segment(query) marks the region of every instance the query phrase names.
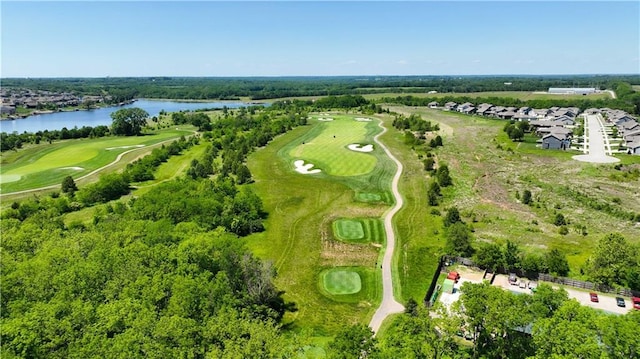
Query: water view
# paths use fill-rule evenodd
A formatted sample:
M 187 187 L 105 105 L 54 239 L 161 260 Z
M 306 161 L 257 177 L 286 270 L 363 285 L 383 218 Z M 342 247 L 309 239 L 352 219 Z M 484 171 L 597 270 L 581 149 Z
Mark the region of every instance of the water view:
M 159 100 L 153 100 L 139 99 L 132 104 L 116 107 L 109 107 L 91 110 L 90 111 L 82 110 L 71 112 L 59 112 L 32 116 L 22 119 L 0 121 L 0 132 L 5 132 L 9 133 L 16 132 L 20 133 L 27 132 L 34 132 L 48 130 L 59 130 L 65 127 L 69 129 L 75 127 L 89 126 L 93 127 L 101 125 L 110 125 L 112 121 L 110 114 L 115 111 L 122 108 L 137 107 L 141 108 L 148 112 L 150 116 L 157 116 L 161 110 L 168 112 L 174 112 L 186 110 L 193 110 L 209 108 L 222 108 L 226 106 L 229 108 L 237 108 L 248 105 L 247 103 L 237 102 L 186 102 Z

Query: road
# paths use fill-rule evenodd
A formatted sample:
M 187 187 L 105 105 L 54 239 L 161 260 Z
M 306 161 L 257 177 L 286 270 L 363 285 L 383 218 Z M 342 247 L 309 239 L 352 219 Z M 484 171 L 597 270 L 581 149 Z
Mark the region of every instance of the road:
M 386 213 L 384 219 L 384 223 L 386 238 L 386 245 L 382 265 L 383 296 L 382 301 L 371 320 L 369 325 L 376 335 L 385 318 L 391 314 L 403 312 L 405 307 L 395 300 L 393 293 L 392 261 L 395 247 L 395 235 L 392 223 L 392 217 L 403 207 L 403 200 L 398 190 L 398 183 L 403 170 L 403 166 L 379 140 L 379 137 L 387 131 L 380 120 L 379 126 L 384 130 L 373 138 L 374 140 L 397 165 L 397 170 L 392 181 L 392 190 L 395 201 L 395 206 Z
M 617 158 L 610 156 L 612 152 L 610 143 L 600 114 L 585 115 L 584 127 L 585 133 L 585 150 L 589 154 L 573 156 L 573 158 L 580 161 L 596 163 L 611 163 L 620 162 Z

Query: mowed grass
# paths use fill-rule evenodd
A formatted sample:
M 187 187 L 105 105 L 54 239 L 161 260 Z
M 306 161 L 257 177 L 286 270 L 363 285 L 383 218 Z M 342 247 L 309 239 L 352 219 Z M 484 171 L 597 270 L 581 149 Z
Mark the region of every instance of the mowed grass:
M 368 127 L 372 128 L 372 123 L 355 121 L 352 117 L 335 115 L 331 117 L 333 121 L 320 122 L 315 128 L 300 139 L 300 144 L 290 150 L 288 154 L 292 161 L 299 160 L 314 164 L 315 168 L 320 169 L 329 175 L 338 176 L 357 176 L 371 172 L 377 163 L 377 158 L 370 153 L 357 152 L 346 148 L 351 144 L 370 144 L 371 140 L 367 141 Z
M 336 238 L 342 241 L 353 243 L 384 243 L 384 228 L 383 224 L 379 219 L 375 218 L 345 219 L 344 218 L 334 221 L 332 226 L 333 232 Z
M 164 130 L 156 133 L 142 136 L 122 137 L 112 137 L 63 141 L 50 144 L 42 144 L 24 149 L 20 155 L 3 157 L 3 162 L 0 172 L 2 179 L 8 178 L 15 181 L 0 183 L 0 190 L 5 194 L 12 192 L 36 188 L 60 183 L 65 176 L 71 175 L 75 178 L 80 177 L 114 161 L 119 154 L 127 151 L 145 153 L 146 147 L 184 135 L 188 135 L 190 131 L 178 130 Z M 21 178 L 16 181 L 14 180 L 17 175 Z
M 315 336 L 331 336 L 346 325 L 358 323 L 368 323 L 380 300 L 381 290 L 378 260 L 380 251 L 376 243 L 349 243 L 335 240 L 331 223 L 341 218 L 381 218 L 391 204 L 382 201 L 368 202 L 355 200 L 358 193 L 382 193 L 389 191 L 392 176 L 396 169 L 394 164 L 379 148 L 366 155 L 376 157 L 376 165 L 368 173 L 357 176 L 332 176 L 324 172 L 314 175 L 303 175 L 295 171 L 292 166 L 293 158 L 288 154 L 304 141 L 315 138 L 321 131 L 316 127 L 323 127 L 328 123 L 311 120 L 309 125 L 296 128 L 284 135 L 276 138 L 267 146 L 251 154 L 248 159 L 248 165 L 256 181 L 249 186 L 260 196 L 269 215 L 265 223 L 266 231 L 248 236 L 247 242 L 250 249 L 261 258 L 273 261 L 277 270 L 276 285 L 285 292 L 285 299 L 296 303 L 299 311 L 286 314 L 284 321 L 293 331 L 308 330 Z M 356 267 L 362 280 L 362 290 L 357 294 L 341 296 L 339 301 L 321 289 L 319 282 L 322 272 L 337 267 Z M 360 137 L 354 138 L 353 143 L 373 143 L 373 136 L 381 130 L 376 119 L 372 122 L 358 122 L 354 120 L 345 120 L 345 124 L 351 124 Z M 350 136 L 349 127 L 345 126 L 337 135 Z M 326 117 L 338 118 L 336 113 Z M 366 129 L 363 137 L 362 126 Z
M 360 276 L 357 272 L 349 270 L 345 270 L 338 268 L 327 270 L 322 275 L 322 282 L 325 290 L 333 295 L 354 294 L 360 292 L 362 285 Z

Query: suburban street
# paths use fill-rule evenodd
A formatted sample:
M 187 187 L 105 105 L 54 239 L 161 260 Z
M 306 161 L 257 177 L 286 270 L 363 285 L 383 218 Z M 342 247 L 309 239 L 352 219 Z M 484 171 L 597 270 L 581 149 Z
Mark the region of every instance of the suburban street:
M 572 156 L 573 158 L 580 161 L 596 163 L 611 163 L 620 162 L 617 158 L 610 156 L 612 152 L 610 143 L 600 114 L 593 114 L 591 115 L 585 115 L 584 127 L 585 133 L 584 139 L 585 143 L 585 150 L 588 154 Z

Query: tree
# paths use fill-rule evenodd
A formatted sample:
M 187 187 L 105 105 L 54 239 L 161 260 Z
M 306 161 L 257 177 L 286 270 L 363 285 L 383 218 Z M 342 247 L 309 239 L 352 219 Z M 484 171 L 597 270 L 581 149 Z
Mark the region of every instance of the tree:
M 502 253 L 504 262 L 505 269 L 512 270 L 520 266 L 520 262 L 521 252 L 519 247 L 516 243 L 511 241 L 512 240 L 507 240 L 502 249 Z
M 445 187 L 452 185 L 452 180 L 450 176 L 448 166 L 446 165 L 440 165 L 436 171 L 436 178 L 439 182 L 440 186 Z
M 142 129 L 146 123 L 146 119 L 150 116 L 147 112 L 140 108 L 125 108 L 114 112 L 110 115 L 113 120 L 111 130 L 116 135 L 124 135 L 128 136 L 140 134 Z
M 532 203 L 532 192 L 527 189 L 523 191 L 522 199 L 522 203 L 526 205 L 528 205 Z
M 468 257 L 473 254 L 473 249 L 471 244 L 472 240 L 472 235 L 467 225 L 461 222 L 456 222 L 447 229 L 446 238 L 445 250 L 447 254 L 457 255 L 459 256 Z
M 554 219 L 554 225 L 559 226 L 563 226 L 567 224 L 567 222 L 563 214 L 561 213 L 557 213 Z
M 63 193 L 66 193 L 71 194 L 75 193 L 78 189 L 72 177 L 73 176 L 66 176 L 63 180 L 61 185 L 61 189 Z
M 557 276 L 566 276 L 569 272 L 570 268 L 567 259 L 565 255 L 557 249 L 554 248 L 547 253 L 546 260 L 546 265 L 550 273 Z
M 604 236 L 597 244 L 592 256 L 587 263 L 588 271 L 589 276 L 596 282 L 608 285 L 617 284 L 623 284 L 629 268 L 636 268 L 638 265 L 637 256 L 638 258 L 637 249 L 630 244 L 620 233 L 611 233 Z
M 473 259 L 476 264 L 483 268 L 489 269 L 493 271 L 497 270 L 503 263 L 503 258 L 501 249 L 499 245 L 495 243 L 491 243 L 481 242 L 476 249 L 476 251 L 474 254 Z
M 429 172 L 433 171 L 434 167 L 434 159 L 431 157 L 427 157 L 423 162 L 425 171 Z
M 459 211 L 456 207 L 452 207 L 450 208 L 449 208 L 443 222 L 445 227 L 449 227 L 455 223 L 462 222 L 462 220 L 460 216 Z
M 344 328 L 338 333 L 333 341 L 328 344 L 327 357 L 331 359 L 360 359 L 369 358 L 377 352 L 376 344 L 376 340 L 373 336 L 373 332 L 369 327 L 362 324 L 358 324 Z

